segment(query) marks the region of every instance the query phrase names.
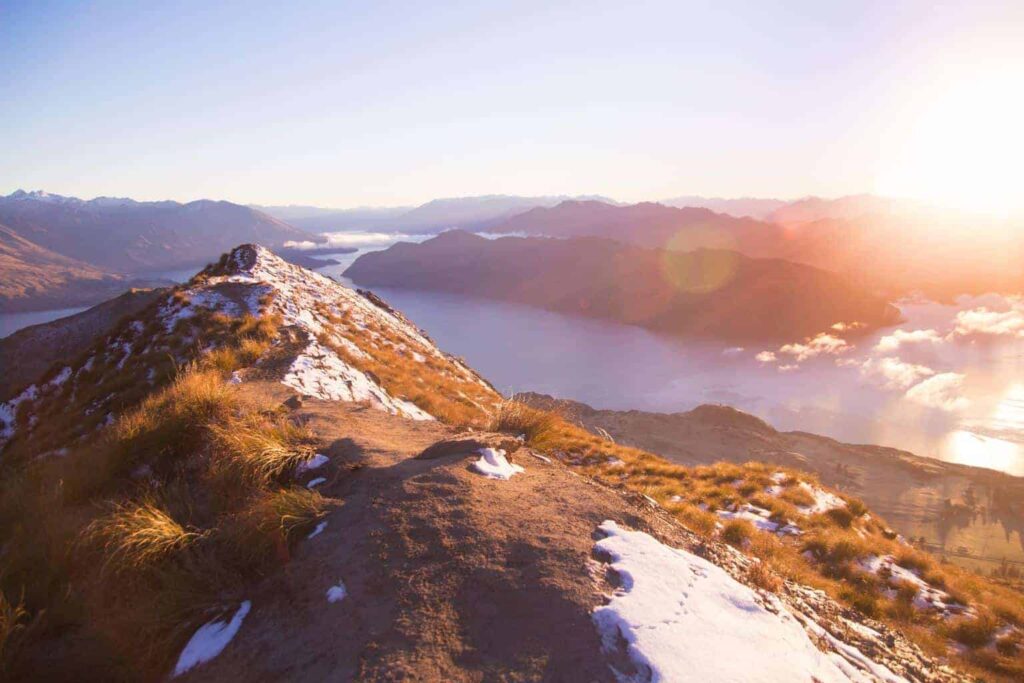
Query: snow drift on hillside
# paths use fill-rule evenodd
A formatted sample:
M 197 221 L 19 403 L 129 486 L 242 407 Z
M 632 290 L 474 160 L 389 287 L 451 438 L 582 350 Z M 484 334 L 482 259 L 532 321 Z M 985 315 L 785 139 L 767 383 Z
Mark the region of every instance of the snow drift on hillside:
M 614 521 L 605 521 L 598 529 L 607 536 L 596 543 L 596 554 L 610 558 L 610 566 L 622 583 L 608 603 L 594 610 L 593 617 L 607 651 L 614 652 L 623 644 L 636 673 L 616 670 L 621 681 L 742 681 L 746 683 L 790 681 L 817 681 L 821 683 L 882 680 L 894 683 L 904 680 L 856 652 L 845 655 L 819 650 L 802 625 L 777 598 L 759 594 L 734 579 L 721 568 L 689 552 L 668 547 L 646 533 L 622 529 Z
M 389 395 L 375 379 L 346 362 L 333 350 L 320 341 L 325 338 L 358 358 L 364 354 L 358 343 L 338 333 L 336 319 L 347 318 L 365 334 L 365 344 L 380 344 L 369 328 L 385 330 L 402 339 L 418 352 L 445 359 L 443 354 L 407 320 L 376 305 L 360 294 L 328 278 L 285 261 L 259 245 L 245 245 L 232 251 L 225 275 L 212 276 L 186 289 L 187 303 L 183 304 L 170 300 L 163 310 L 164 321 L 171 330 L 178 320 L 194 315 L 196 307 L 208 308 L 233 316 L 279 314 L 285 327 L 291 327 L 307 337 L 307 346 L 292 361 L 281 381 L 306 396 L 328 400 L 365 401 L 377 408 L 413 419 L 428 420 L 433 418 L 411 402 Z M 473 375 L 467 369 L 457 366 L 467 377 Z

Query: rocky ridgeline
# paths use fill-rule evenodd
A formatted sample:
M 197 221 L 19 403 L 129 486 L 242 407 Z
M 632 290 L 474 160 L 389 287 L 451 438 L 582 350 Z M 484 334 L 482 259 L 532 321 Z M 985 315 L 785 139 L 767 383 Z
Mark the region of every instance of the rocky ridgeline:
M 392 414 L 418 420 L 430 420 L 436 417 L 405 397 L 392 394 L 373 370 L 359 369 L 384 355 L 417 363 L 430 381 L 456 392 L 464 402 L 482 404 L 498 400 L 498 395 L 487 382 L 460 360 L 444 353 L 411 322 L 375 297 L 352 290 L 324 276 L 289 263 L 259 245 L 243 245 L 123 324 L 72 363 L 55 365 L 42 379 L 0 405 L 0 447 L 17 436 L 30 437 L 45 423 L 45 416 L 78 405 L 86 418 L 71 432 L 78 439 L 111 422 L 134 398 L 170 379 L 176 369 L 232 340 L 232 325 L 245 318 L 274 320 L 277 326 L 271 348 L 250 366 L 234 373 L 233 382 L 253 378 L 276 380 L 311 398 L 363 402 Z M 39 454 L 64 446 L 42 439 Z

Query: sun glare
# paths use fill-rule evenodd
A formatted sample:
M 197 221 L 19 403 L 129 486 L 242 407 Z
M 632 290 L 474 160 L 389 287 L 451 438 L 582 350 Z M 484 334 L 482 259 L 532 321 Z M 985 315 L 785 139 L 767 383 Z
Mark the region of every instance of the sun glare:
M 1021 161 L 1024 156 L 1024 135 L 1020 124 L 1024 119 L 1024 72 L 1003 67 L 977 70 L 964 78 L 944 83 L 921 96 L 907 125 L 895 133 L 887 143 L 886 159 L 877 180 L 878 192 L 889 195 L 912 197 L 947 207 L 981 212 L 1004 218 L 1024 210 L 1024 194 L 1021 190 Z

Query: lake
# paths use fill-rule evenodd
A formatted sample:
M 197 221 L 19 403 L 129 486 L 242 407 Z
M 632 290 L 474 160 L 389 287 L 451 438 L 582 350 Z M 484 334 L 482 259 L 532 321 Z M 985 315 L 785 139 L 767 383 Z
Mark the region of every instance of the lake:
M 463 357 L 505 393 L 535 391 L 584 402 L 598 408 L 675 412 L 708 402 L 728 404 L 764 418 L 779 430 L 800 430 L 827 435 L 848 442 L 894 446 L 925 456 L 1024 475 L 1024 305 L 1019 300 L 990 296 L 959 299 L 954 305 L 910 300 L 898 303 L 906 322 L 842 345 L 794 342 L 785 352 L 782 345 L 738 347 L 670 338 L 635 327 L 543 311 L 517 305 L 433 292 L 379 288 L 373 290 L 417 323 L 447 351 Z M 360 254 L 390 246 L 395 240 L 419 241 L 429 236 L 347 233 L 338 244 L 358 247 L 357 253 L 323 255 L 338 261 L 317 270 L 351 285 L 342 274 Z M 6 336 L 17 327 L 61 317 L 81 309 L 0 316 L 0 328 Z M 1021 320 L 1020 334 L 1013 333 L 1015 316 Z M 838 339 L 843 333 L 823 330 Z

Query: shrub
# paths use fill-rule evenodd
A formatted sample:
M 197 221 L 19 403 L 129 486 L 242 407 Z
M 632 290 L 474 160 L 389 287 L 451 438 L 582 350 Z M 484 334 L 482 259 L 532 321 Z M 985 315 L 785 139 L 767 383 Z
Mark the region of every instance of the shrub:
M 987 646 L 992 640 L 998 624 L 992 616 L 987 613 L 983 613 L 974 618 L 964 618 L 957 621 L 947 628 L 949 637 L 966 646 L 975 649 Z
M 752 562 L 747 571 L 747 578 L 752 585 L 770 592 L 777 593 L 782 589 L 783 582 L 775 573 L 770 570 L 765 562 Z
M 742 548 L 749 542 L 754 532 L 752 525 L 745 520 L 730 520 L 723 528 L 721 534 L 721 539 L 735 547 Z
M 845 529 L 851 528 L 855 516 L 846 506 L 829 509 L 826 514 L 835 524 Z

